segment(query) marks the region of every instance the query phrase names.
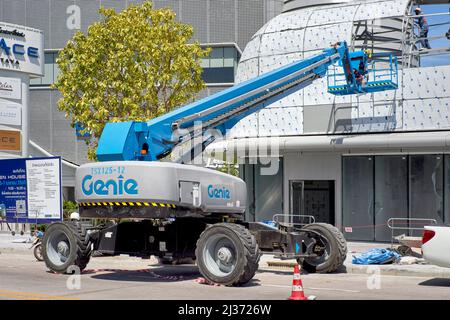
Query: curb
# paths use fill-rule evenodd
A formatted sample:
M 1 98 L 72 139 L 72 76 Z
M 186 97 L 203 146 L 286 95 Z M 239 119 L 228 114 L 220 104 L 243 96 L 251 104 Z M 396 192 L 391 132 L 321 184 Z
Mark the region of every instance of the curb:
M 362 265 L 344 264 L 345 270 L 343 273 L 352 274 L 374 274 L 373 267 L 379 267 L 380 273 L 382 275 L 398 276 L 421 277 L 427 277 L 450 278 L 450 268 L 445 268 L 432 265 L 427 265 L 427 269 L 421 269 L 423 265 Z M 292 269 L 296 264 L 296 262 L 290 261 L 276 261 L 270 260 L 266 262 L 267 268 L 282 269 Z M 428 270 L 431 268 L 435 270 Z
M 425 277 L 442 278 L 446 278 L 450 279 L 450 269 L 446 268 L 442 268 L 437 266 L 431 265 L 427 265 L 436 270 L 431 270 L 427 269 L 423 270 L 420 269 L 419 265 L 410 265 L 410 267 L 401 265 L 395 265 L 389 266 L 385 265 L 381 265 L 379 270 L 381 275 L 399 276 L 414 277 Z M 354 274 L 374 274 L 373 269 L 369 269 L 371 266 L 372 268 L 377 265 L 363 265 L 365 266 L 357 265 L 352 265 L 347 267 L 346 265 L 347 273 Z

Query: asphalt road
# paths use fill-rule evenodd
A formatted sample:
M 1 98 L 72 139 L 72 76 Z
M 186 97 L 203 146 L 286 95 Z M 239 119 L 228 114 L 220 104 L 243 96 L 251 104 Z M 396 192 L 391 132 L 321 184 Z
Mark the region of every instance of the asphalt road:
M 104 257 L 92 258 L 86 270 L 80 277 L 50 273 L 44 263 L 36 261 L 31 253 L 0 253 L 0 299 L 167 299 L 209 299 L 218 300 L 222 299 L 245 300 L 270 299 L 283 300 L 290 296 L 292 280 L 292 271 L 284 269 L 269 269 L 261 267 L 252 281 L 243 287 L 227 287 L 202 284 L 195 281 L 201 276 L 194 265 L 164 266 L 156 265 L 155 261 L 124 257 Z M 376 273 L 366 275 L 340 273 L 336 274 L 306 274 L 301 276 L 306 295 L 313 295 L 320 299 L 409 299 L 450 299 L 450 279 L 397 276 L 377 276 Z

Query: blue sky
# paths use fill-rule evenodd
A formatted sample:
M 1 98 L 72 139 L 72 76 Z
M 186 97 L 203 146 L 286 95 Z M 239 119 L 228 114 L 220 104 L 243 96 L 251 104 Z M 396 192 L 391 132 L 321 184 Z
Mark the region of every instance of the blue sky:
M 446 32 L 450 29 L 450 14 L 445 15 L 433 17 L 427 17 L 429 25 L 440 23 L 448 23 L 441 26 L 431 26 L 429 32 L 428 37 L 439 36 L 444 36 Z M 442 65 L 446 64 L 450 64 L 450 54 L 442 54 L 444 55 L 439 55 L 427 57 L 422 57 L 422 66 Z M 436 5 L 425 5 L 421 6 L 422 10 L 424 14 L 441 13 L 449 13 L 450 4 L 440 4 Z M 433 48 L 437 48 L 450 47 L 450 40 L 444 38 L 430 41 L 430 46 Z

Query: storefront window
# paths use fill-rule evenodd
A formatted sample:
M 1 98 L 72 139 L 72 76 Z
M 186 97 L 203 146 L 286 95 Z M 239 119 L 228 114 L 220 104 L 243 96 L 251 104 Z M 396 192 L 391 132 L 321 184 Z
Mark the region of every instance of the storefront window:
M 444 204 L 445 211 L 444 216 L 444 223 L 446 224 L 450 224 L 450 155 L 445 155 L 445 178 L 444 183 L 445 183 Z
M 247 185 L 247 206 L 246 215 L 247 221 L 257 221 L 272 220 L 274 215 L 283 213 L 283 162 L 281 157 L 279 160 L 274 159 L 273 161 L 279 161 L 279 169 L 275 175 L 262 175 L 260 170 L 263 165 L 257 164 L 245 164 L 240 166 L 240 173 Z
M 443 223 L 443 155 L 412 155 L 410 158 L 410 218 L 421 218 L 436 219 L 438 223 Z M 423 223 L 417 226 L 419 227 L 423 226 Z
M 408 181 L 408 156 L 376 156 L 375 161 L 375 241 L 391 241 L 392 232 L 387 226 L 388 219 L 393 218 L 408 218 L 408 191 L 407 187 Z M 406 219 L 403 223 L 407 223 Z
M 361 156 L 359 157 L 343 157 L 343 176 L 342 180 L 343 190 L 343 229 L 346 239 L 353 240 L 359 240 L 374 241 L 374 214 L 373 209 L 374 181 L 373 170 L 374 162 L 373 157 L 367 156 Z
M 397 221 L 394 226 L 399 227 L 404 225 L 405 229 L 395 230 L 394 235 L 406 234 L 413 236 L 421 236 L 423 230 L 408 230 L 408 227 L 420 228 L 432 222 L 425 220 L 418 221 L 410 219 L 435 219 L 438 224 L 445 223 L 450 223 L 450 155 L 445 157 L 445 169 L 444 165 L 444 154 L 429 154 L 425 155 L 375 156 L 367 156 L 343 157 L 343 174 L 342 178 L 343 198 L 343 228 L 344 234 L 348 240 L 385 241 L 391 241 L 391 231 L 387 226 L 388 218 L 409 218 L 409 221 Z

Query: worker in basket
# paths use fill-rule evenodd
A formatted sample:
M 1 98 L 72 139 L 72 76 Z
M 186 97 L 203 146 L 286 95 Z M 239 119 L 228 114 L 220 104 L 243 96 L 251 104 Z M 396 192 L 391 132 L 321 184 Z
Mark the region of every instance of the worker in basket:
M 357 86 L 359 92 L 362 92 L 362 87 L 364 78 L 362 74 L 361 74 L 359 70 L 355 69 L 354 70 L 353 72 L 354 74 Z

